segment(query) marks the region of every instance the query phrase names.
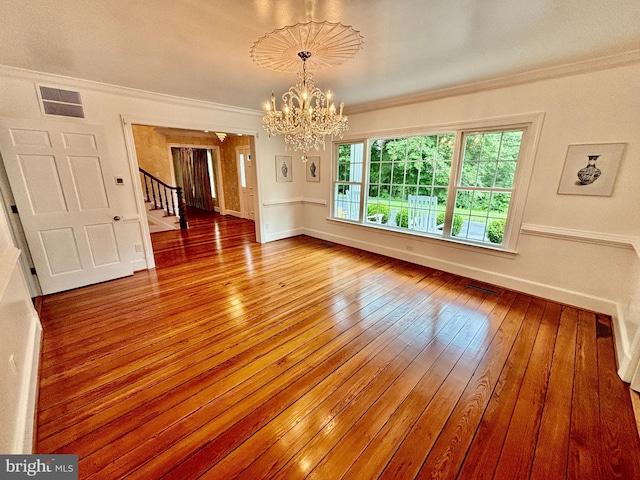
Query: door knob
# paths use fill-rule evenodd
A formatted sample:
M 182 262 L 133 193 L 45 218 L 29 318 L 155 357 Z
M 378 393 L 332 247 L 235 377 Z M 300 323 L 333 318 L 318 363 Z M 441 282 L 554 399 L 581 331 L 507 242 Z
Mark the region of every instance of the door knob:
M 115 221 L 119 221 L 121 218 L 121 217 L 116 215 L 116 216 L 113 217 L 114 222 Z

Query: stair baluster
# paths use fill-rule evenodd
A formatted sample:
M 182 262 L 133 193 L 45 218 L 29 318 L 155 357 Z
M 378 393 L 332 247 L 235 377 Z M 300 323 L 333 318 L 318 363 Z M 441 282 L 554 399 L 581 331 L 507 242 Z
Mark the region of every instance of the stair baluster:
M 171 198 L 171 202 L 172 210 L 174 215 L 177 215 L 176 205 L 175 200 L 176 200 L 174 191 L 173 193 L 172 191 Z
M 146 199 L 148 201 L 150 201 L 149 190 L 148 180 L 146 175 L 143 176 L 144 180 L 145 187 Z
M 151 182 L 152 192 L 152 202 L 154 206 L 154 208 L 159 208 L 158 206 L 158 202 L 155 188 L 155 184 L 152 180 Z
M 159 208 L 166 211 L 165 204 L 164 206 L 163 199 L 161 186 L 160 184 L 158 190 Z M 168 212 L 167 213 L 168 215 Z
M 166 210 L 168 211 L 170 215 L 174 215 L 175 213 L 176 212 L 172 212 L 169 202 L 169 197 L 167 193 L 167 188 L 165 185 L 164 189 L 165 209 Z
M 186 215 L 186 211 L 184 203 L 182 199 L 182 187 L 176 187 L 176 193 L 178 201 L 178 210 L 180 225 L 181 229 L 188 229 L 188 224 Z
M 177 215 L 179 218 L 180 229 L 187 229 L 188 225 L 181 187 L 176 187 L 166 184 L 140 167 L 139 170 L 143 177 L 144 185 L 144 192 L 146 201 L 152 203 L 154 209 L 163 209 L 169 215 Z M 151 186 L 151 192 L 149 192 L 149 183 Z M 168 201 L 171 197 L 171 202 Z

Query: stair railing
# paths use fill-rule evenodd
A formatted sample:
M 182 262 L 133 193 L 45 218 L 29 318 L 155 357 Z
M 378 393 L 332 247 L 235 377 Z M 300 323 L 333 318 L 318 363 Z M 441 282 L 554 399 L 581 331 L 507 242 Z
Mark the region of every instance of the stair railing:
M 185 206 L 183 201 L 182 188 L 178 186 L 170 186 L 152 175 L 143 169 L 138 168 L 143 178 L 144 192 L 146 201 L 152 203 L 154 209 L 163 209 L 169 215 L 174 215 L 178 217 L 181 229 L 187 229 L 188 225 Z

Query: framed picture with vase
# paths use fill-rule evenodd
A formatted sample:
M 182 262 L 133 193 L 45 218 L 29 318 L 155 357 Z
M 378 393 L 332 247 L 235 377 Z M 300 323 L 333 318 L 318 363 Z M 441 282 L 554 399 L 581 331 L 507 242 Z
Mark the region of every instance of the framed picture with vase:
M 602 143 L 598 144 L 589 144 L 569 145 L 557 194 L 563 194 L 605 196 L 611 196 L 620 162 L 625 148 L 625 143 Z
M 276 177 L 276 181 L 280 183 L 283 182 L 292 182 L 292 158 L 293 157 L 289 156 L 275 155 Z
M 306 182 L 320 182 L 320 156 L 308 156 L 306 163 Z

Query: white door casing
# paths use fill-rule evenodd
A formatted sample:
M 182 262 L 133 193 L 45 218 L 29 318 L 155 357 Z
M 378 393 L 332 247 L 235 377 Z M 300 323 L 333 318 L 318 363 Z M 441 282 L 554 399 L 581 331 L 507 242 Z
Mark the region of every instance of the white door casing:
M 0 118 L 0 149 L 43 294 L 48 294 L 122 277 L 133 273 L 131 263 L 123 261 L 118 240 L 120 226 L 118 212 L 113 209 L 116 187 L 106 148 L 106 141 L 102 127 L 78 123 L 41 120 Z
M 216 193 L 217 194 L 219 211 L 222 215 L 226 215 L 226 208 L 224 190 L 224 186 L 222 180 L 222 170 L 220 148 L 217 146 L 212 146 L 211 150 L 213 157 L 214 166 L 214 170 L 213 174 L 215 179 Z
M 252 157 L 251 151 L 249 147 L 247 147 L 247 154 L 245 158 L 245 169 L 247 181 L 247 187 L 246 202 L 247 210 L 249 215 L 248 218 L 253 221 L 255 221 L 255 190 L 256 176 L 254 164 Z

